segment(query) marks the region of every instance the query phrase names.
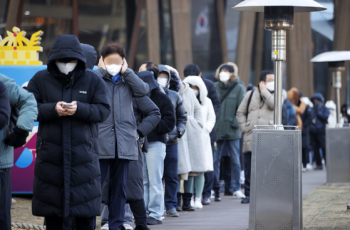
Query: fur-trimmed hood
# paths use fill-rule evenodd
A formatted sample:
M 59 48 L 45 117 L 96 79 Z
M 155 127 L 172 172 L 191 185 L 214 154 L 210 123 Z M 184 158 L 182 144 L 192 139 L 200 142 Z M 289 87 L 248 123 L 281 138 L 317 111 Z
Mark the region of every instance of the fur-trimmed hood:
M 232 62 L 226 62 L 228 63 L 224 63 L 220 65 L 217 69 L 215 74 L 215 78 L 218 80 L 220 80 L 219 75 L 220 68 L 224 65 L 231 65 L 233 67 L 234 71 L 233 75 L 231 77 L 231 81 L 233 81 L 237 79 L 238 77 L 238 68 L 236 64 Z
M 168 65 L 164 65 L 169 69 L 170 73 L 170 81 L 168 85 L 168 87 L 169 89 L 174 91 L 179 92 L 181 87 L 182 81 L 180 76 L 177 70 L 174 68 Z
M 199 89 L 199 96 L 201 104 L 204 105 L 206 102 L 207 101 L 206 98 L 208 94 L 207 88 L 206 87 L 201 77 L 197 76 L 189 76 L 184 79 L 184 82 L 194 86 L 197 86 Z

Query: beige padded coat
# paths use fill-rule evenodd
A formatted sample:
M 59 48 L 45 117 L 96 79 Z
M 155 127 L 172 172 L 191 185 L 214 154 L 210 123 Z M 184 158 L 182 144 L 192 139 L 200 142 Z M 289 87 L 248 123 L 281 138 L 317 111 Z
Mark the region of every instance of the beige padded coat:
M 248 104 L 248 101 L 252 91 L 247 92 L 244 98 L 237 111 L 236 116 L 239 126 L 239 127 L 242 132 L 244 136 L 243 153 L 252 152 L 252 136 L 253 130 L 255 125 L 273 125 L 274 111 L 274 95 L 270 93 L 266 88 L 261 92 L 256 88 L 252 97 L 250 105 L 248 111 L 248 116 L 246 119 L 246 112 Z

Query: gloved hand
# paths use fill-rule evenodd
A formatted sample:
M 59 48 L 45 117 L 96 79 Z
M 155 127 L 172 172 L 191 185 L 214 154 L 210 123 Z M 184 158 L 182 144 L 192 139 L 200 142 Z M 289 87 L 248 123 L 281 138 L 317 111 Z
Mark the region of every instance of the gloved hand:
M 4 142 L 8 145 L 11 146 L 13 146 L 15 149 L 20 147 L 24 145 L 26 142 L 26 138 L 28 137 L 29 133 L 30 132 L 17 128 L 19 127 L 15 127 L 13 132 L 6 138 Z

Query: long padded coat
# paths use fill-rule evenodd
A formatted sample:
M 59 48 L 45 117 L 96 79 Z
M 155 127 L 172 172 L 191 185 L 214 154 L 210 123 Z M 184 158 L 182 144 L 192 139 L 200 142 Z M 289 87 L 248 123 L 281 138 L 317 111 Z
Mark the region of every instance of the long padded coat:
M 35 162 L 32 211 L 35 216 L 89 217 L 100 215 L 101 194 L 100 173 L 98 154 L 99 147 L 98 136 L 98 123 L 103 121 L 108 117 L 110 110 L 104 82 L 92 71 L 85 68 L 86 60 L 77 37 L 70 35 L 61 35 L 56 37 L 49 55 L 47 69 L 38 72 L 29 82 L 28 90 L 34 94 L 38 104 L 38 115 L 39 127 L 37 141 L 37 157 Z M 77 112 L 72 116 L 59 117 L 54 106 L 60 101 L 70 102 L 77 101 Z M 74 58 L 78 60 L 76 68 L 67 75 L 60 73 L 54 61 L 63 58 Z

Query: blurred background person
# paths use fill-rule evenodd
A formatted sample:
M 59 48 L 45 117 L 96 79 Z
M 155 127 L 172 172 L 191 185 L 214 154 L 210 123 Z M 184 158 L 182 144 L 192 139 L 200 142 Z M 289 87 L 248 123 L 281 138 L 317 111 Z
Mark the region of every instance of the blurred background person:
M 324 161 L 326 161 L 325 138 L 325 132 L 326 126 L 328 123 L 328 118 L 330 114 L 330 109 L 326 108 L 324 103 L 324 99 L 321 93 L 316 93 L 310 98 L 313 104 L 313 116 L 312 123 L 310 127 L 310 139 L 314 154 L 314 157 L 316 162 L 316 166 L 315 170 L 323 170 L 322 157 L 321 158 L 320 148 L 322 151 L 322 155 L 324 159 Z

